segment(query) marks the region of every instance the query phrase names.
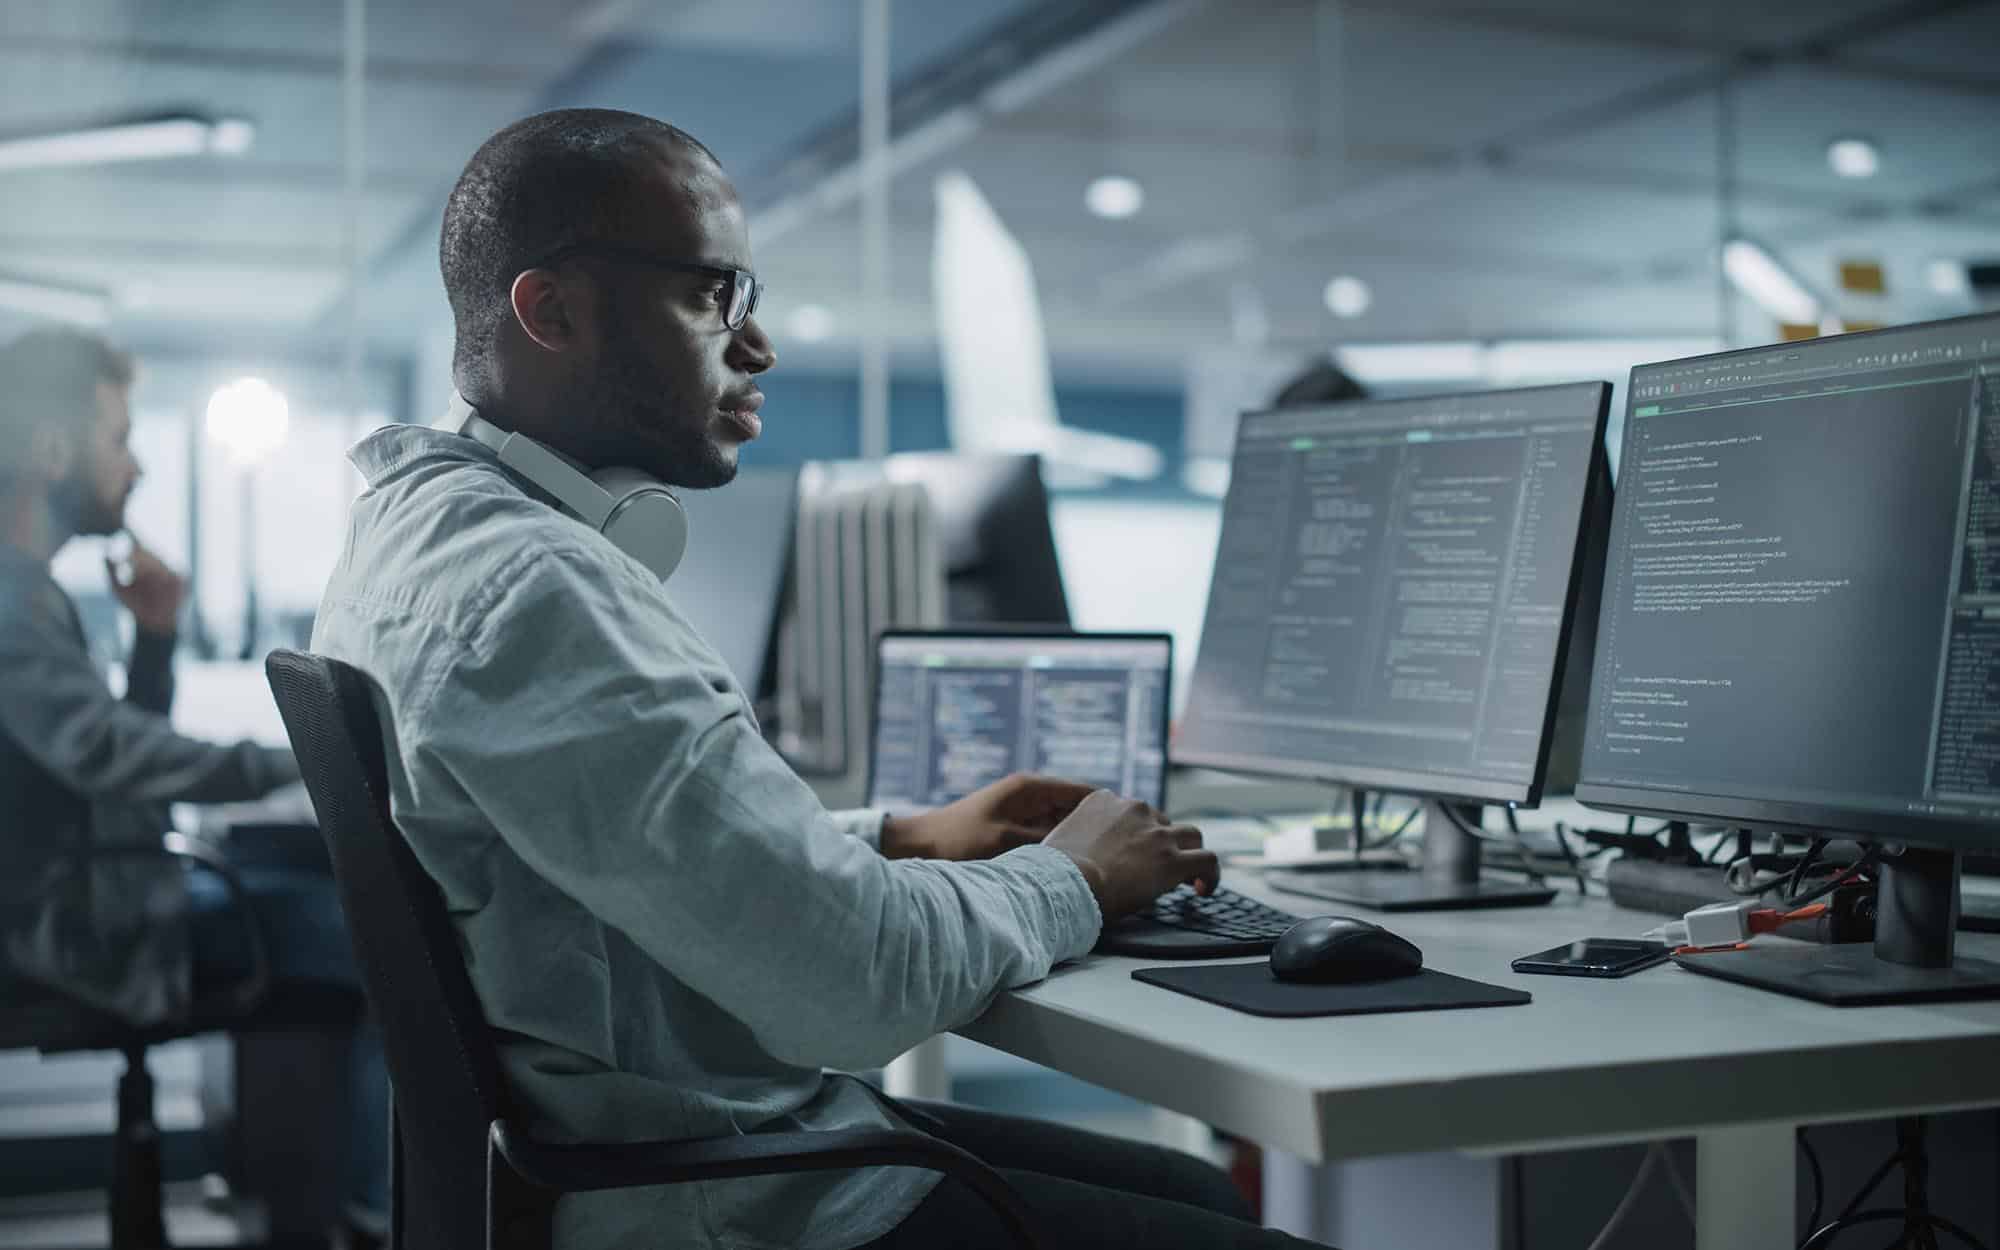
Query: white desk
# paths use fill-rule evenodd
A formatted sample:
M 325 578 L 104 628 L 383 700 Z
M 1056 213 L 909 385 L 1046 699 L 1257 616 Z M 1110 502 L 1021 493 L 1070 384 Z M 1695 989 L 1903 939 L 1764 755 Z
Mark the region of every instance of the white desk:
M 1003 995 L 961 1035 L 1185 1115 L 1313 1163 L 1418 1152 L 1506 1153 L 1694 1135 L 1698 1140 L 1699 1246 L 1704 1250 L 1795 1244 L 1791 1203 L 1768 1198 L 1794 1192 L 1793 1129 L 1797 1124 L 2000 1105 L 2000 1002 L 1838 1009 L 1765 993 L 1662 966 L 1619 980 L 1516 975 L 1510 959 L 1580 937 L 1636 935 L 1659 919 L 1616 909 L 1600 897 L 1582 900 L 1567 886 L 1552 907 L 1372 917 L 1419 944 L 1433 969 L 1532 991 L 1535 1002 L 1518 1007 L 1292 1020 L 1249 1016 L 1131 980 L 1130 970 L 1156 961 L 1096 956 L 1059 969 L 1042 983 Z M 1301 915 L 1334 907 L 1267 891 L 1255 874 L 1238 871 L 1227 884 Z M 2000 937 L 1959 935 L 1962 951 L 2000 957 Z

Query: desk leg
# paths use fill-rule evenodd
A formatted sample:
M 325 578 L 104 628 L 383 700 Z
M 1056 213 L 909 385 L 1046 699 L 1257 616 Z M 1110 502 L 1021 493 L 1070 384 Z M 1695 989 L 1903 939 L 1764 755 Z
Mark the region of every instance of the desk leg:
M 1267 1147 L 1262 1152 L 1263 1223 L 1268 1227 L 1310 1240 L 1323 1241 L 1332 1233 L 1326 1207 L 1331 1196 L 1325 1193 L 1328 1170 L 1286 1151 Z
M 1745 1247 L 1783 1247 L 1797 1244 L 1795 1126 L 1786 1123 L 1717 1129 L 1697 1135 L 1696 1250 L 1741 1250 Z
M 948 1101 L 951 1091 L 951 1081 L 946 1061 L 944 1036 L 938 1036 L 925 1041 L 891 1062 L 884 1068 L 883 1083 L 885 1092 L 892 1097 L 936 1101 Z

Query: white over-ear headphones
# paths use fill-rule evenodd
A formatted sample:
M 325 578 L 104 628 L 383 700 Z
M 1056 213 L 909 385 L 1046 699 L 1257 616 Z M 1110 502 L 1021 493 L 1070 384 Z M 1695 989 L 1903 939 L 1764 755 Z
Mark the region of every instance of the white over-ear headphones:
M 660 482 L 634 469 L 614 467 L 588 472 L 534 438 L 500 429 L 481 417 L 462 396 L 455 395 L 442 427 L 472 438 L 491 448 L 505 465 L 556 499 L 562 506 L 665 581 L 682 560 L 688 541 L 689 525 L 683 506 Z

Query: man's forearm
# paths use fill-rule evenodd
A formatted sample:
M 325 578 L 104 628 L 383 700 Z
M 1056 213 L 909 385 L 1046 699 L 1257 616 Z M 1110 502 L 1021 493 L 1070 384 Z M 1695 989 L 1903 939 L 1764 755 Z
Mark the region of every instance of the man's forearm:
M 163 716 L 170 715 L 175 689 L 173 658 L 178 636 L 171 631 L 161 633 L 142 628 L 137 631 L 127 664 L 125 699 L 134 705 Z

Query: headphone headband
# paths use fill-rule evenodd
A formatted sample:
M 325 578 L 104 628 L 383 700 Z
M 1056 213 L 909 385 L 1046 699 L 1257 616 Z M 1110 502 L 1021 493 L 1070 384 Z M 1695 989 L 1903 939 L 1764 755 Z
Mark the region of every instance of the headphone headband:
M 635 470 L 611 467 L 592 474 L 532 437 L 502 429 L 487 421 L 456 392 L 441 426 L 471 438 L 495 452 L 502 464 L 546 492 L 567 510 L 666 581 L 681 560 L 689 537 L 685 510 L 663 484 Z

